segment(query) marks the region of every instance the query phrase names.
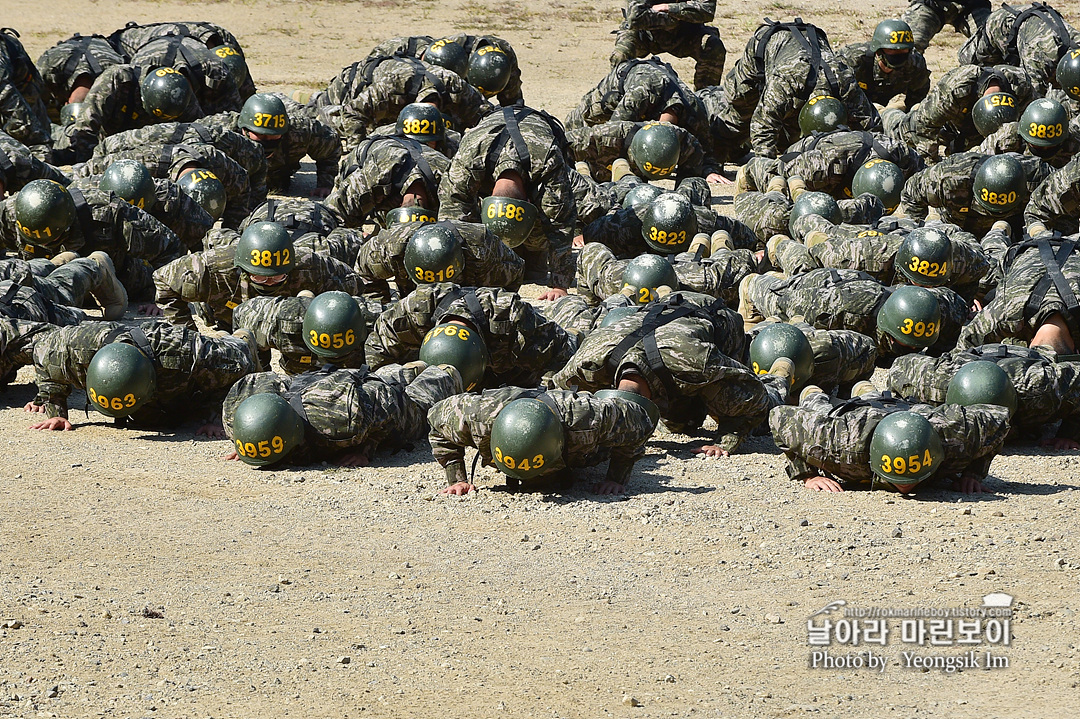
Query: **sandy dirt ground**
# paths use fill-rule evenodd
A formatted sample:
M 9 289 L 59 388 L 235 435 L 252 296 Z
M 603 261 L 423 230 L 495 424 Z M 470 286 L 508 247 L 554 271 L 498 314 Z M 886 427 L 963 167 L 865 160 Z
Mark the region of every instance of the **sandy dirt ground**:
M 564 494 L 508 494 L 493 470 L 478 471 L 479 493 L 462 499 L 435 496 L 444 479 L 425 443 L 360 470 L 320 466 L 260 471 L 222 460 L 229 443 L 194 439 L 194 424 L 170 434 L 117 430 L 98 416 L 72 412 L 78 431 L 45 435 L 32 431 L 21 406 L 34 396 L 31 372 L 24 370 L 0 402 L 0 717 L 583 717 L 1076 717 L 1080 711 L 1077 617 L 1080 456 L 1015 445 L 993 463 L 988 495 L 972 498 L 942 489 L 907 498 L 883 492 L 811 493 L 785 479 L 782 457 L 767 438 L 754 439 L 740 455 L 715 462 L 692 457 L 700 438 L 657 433 L 624 498 L 599 498 L 586 491 L 603 469 L 582 471 L 576 489 Z M 245 44 L 257 84 L 272 89 L 315 88 L 386 36 L 485 31 L 509 38 L 521 58 L 527 101 L 562 116 L 605 71 L 619 12 L 614 3 L 453 1 L 129 3 L 4 0 L 2 24 L 18 28 L 32 57 L 75 31 L 107 33 L 129 20 L 208 19 L 230 28 Z M 990 591 L 1014 595 L 1010 645 L 974 645 L 980 665 L 957 672 L 912 667 L 912 660 L 965 656 L 966 647 L 901 642 L 901 620 L 893 618 L 887 644 L 831 645 L 833 660 L 885 659 L 884 667 L 814 668 L 807 626 L 809 616 L 836 599 L 854 608 L 978 607 Z M 832 4 L 727 3 L 717 17 L 732 62 L 761 17 L 812 19 L 828 30 L 835 45 L 862 39 L 899 6 L 880 2 Z M 946 31 L 928 53 L 935 71 L 947 67 L 962 38 Z M 840 609 L 813 620 L 840 619 Z M 987 670 L 987 649 L 999 664 Z

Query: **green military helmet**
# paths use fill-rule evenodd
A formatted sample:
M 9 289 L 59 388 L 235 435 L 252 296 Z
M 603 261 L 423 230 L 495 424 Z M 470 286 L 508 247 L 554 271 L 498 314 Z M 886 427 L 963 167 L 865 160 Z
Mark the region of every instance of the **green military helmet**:
M 188 78 L 173 67 L 163 67 L 150 70 L 141 83 L 141 98 L 144 108 L 155 117 L 162 121 L 172 121 L 180 117 L 194 100 L 194 94 Z
M 603 320 L 599 323 L 598 328 L 604 328 L 614 324 L 623 319 L 637 314 L 639 309 L 635 306 L 621 306 L 612 308 L 608 311 Z
M 989 156 L 978 168 L 973 179 L 973 194 L 975 203 L 989 214 L 996 216 L 1009 216 L 1022 210 L 1028 199 L 1028 187 L 1023 167 L 1018 159 L 1010 154 Z
M 469 70 L 469 54 L 463 45 L 449 38 L 442 38 L 435 41 L 424 50 L 421 59 L 431 64 L 439 66 L 451 71 L 464 78 Z
M 663 192 L 654 199 L 645 210 L 642 219 L 642 236 L 649 247 L 664 254 L 675 254 L 686 250 L 698 230 L 696 213 L 690 199 L 676 192 Z
M 135 346 L 125 343 L 113 342 L 96 351 L 88 366 L 86 373 L 86 391 L 89 402 L 101 413 L 111 417 L 125 417 L 138 410 L 153 396 L 156 390 L 156 373 L 153 363 Z
M 399 207 L 388 210 L 385 214 L 383 222 L 383 226 L 387 228 L 401 224 L 407 224 L 416 222 L 423 223 L 435 222 L 437 219 L 437 213 L 417 205 L 406 207 Z
M 563 454 L 565 438 L 562 421 L 549 406 L 540 400 L 531 398 L 519 398 L 504 406 L 493 422 L 490 438 L 490 449 L 497 468 L 508 476 L 522 480 L 532 479 L 564 466 Z
M 1016 411 L 1018 403 L 1016 390 L 1005 370 L 992 361 L 978 360 L 963 365 L 949 382 L 945 403 L 964 406 L 979 404 L 989 404 L 1002 406 L 1008 409 L 1011 415 Z
M 433 104 L 416 102 L 407 105 L 398 113 L 396 128 L 397 134 L 422 142 L 439 142 L 445 138 L 445 122 L 442 114 Z
M 916 285 L 927 287 L 934 287 L 946 284 L 949 276 L 949 267 L 951 260 L 952 243 L 948 235 L 934 227 L 920 227 L 910 231 L 902 242 L 895 257 L 894 266 L 907 280 Z
M 916 484 L 924 480 L 937 470 L 944 458 L 942 442 L 937 432 L 926 418 L 913 412 L 899 411 L 885 415 L 875 428 L 870 443 L 870 462 L 872 471 L 877 477 L 890 484 L 904 486 Z
M 798 122 L 802 136 L 806 136 L 816 132 L 830 132 L 847 123 L 847 108 L 839 99 L 828 95 L 819 95 L 809 99 L 799 111 Z
M 424 224 L 413 232 L 407 243 L 404 254 L 405 267 L 411 280 L 417 284 L 426 284 L 444 282 L 459 282 L 465 261 L 461 238 L 449 223 Z
M 619 399 L 628 401 L 639 405 L 645 409 L 654 427 L 658 424 L 660 416 L 658 406 L 648 398 L 636 393 L 623 390 L 613 389 L 605 389 L 594 392 L 594 397 L 598 399 Z
M 222 182 L 211 170 L 203 168 L 195 168 L 187 171 L 177 179 L 177 183 L 184 192 L 189 196 L 211 216 L 216 221 L 223 215 L 227 202 L 226 190 Z
M 653 254 L 643 254 L 631 260 L 624 270 L 622 278 L 624 291 L 632 289 L 631 300 L 642 305 L 659 299 L 658 288 L 666 286 L 670 292 L 679 289 L 679 281 L 674 268 L 667 257 Z
M 271 393 L 262 393 L 249 396 L 237 406 L 232 421 L 232 437 L 238 458 L 249 465 L 262 466 L 275 464 L 304 442 L 305 428 L 303 420 L 284 397 Z
M 1072 98 L 1080 100 L 1080 47 L 1072 47 L 1064 54 L 1057 66 L 1055 78 L 1059 86 Z
M 902 191 L 905 181 L 903 172 L 898 165 L 890 161 L 879 158 L 874 158 L 861 165 L 854 175 L 851 186 L 851 193 L 854 198 L 866 192 L 879 198 L 884 206 L 887 213 L 892 213 L 900 204 Z
M 478 90 L 486 97 L 491 97 L 496 95 L 504 89 L 508 83 L 513 70 L 513 63 L 505 51 L 495 45 L 488 45 L 477 49 L 470 58 L 466 75 L 467 82 Z
M 76 218 L 76 210 L 74 202 L 68 191 L 61 185 L 53 180 L 37 179 L 26 184 L 18 193 L 14 203 L 16 226 L 22 236 L 31 243 L 47 246 L 58 244 Z
M 800 387 L 810 380 L 814 372 L 814 353 L 809 341 L 804 333 L 793 325 L 781 322 L 775 322 L 766 325 L 758 332 L 751 342 L 749 350 L 749 359 L 754 373 L 760 375 L 767 374 L 776 360 L 783 357 L 791 360 L 794 365 L 794 373 L 792 377 L 792 388 Z
M 648 180 L 666 179 L 675 171 L 680 158 L 681 146 L 679 136 L 674 127 L 666 123 L 649 123 L 637 131 L 632 138 L 628 152 L 628 159 Z
M 525 200 L 510 197 L 490 196 L 481 201 L 481 219 L 486 228 L 511 248 L 519 246 L 530 236 L 538 216 L 538 211 L 535 205 Z
M 908 23 L 900 19 L 889 19 L 879 22 L 874 31 L 870 45 L 871 50 L 876 53 L 882 50 L 893 50 L 910 51 L 915 47 L 912 29 Z
M 445 322 L 434 327 L 425 335 L 419 354 L 419 359 L 430 365 L 448 364 L 454 366 L 461 374 L 465 391 L 469 391 L 476 387 L 483 379 L 488 362 L 488 354 L 485 341 L 479 331 L 463 324 Z
M 303 320 L 303 335 L 304 343 L 314 355 L 324 359 L 339 359 L 363 347 L 367 334 L 364 313 L 353 297 L 342 291 L 328 291 L 317 296 L 309 304 Z
M 268 221 L 259 221 L 251 224 L 243 232 L 236 244 L 234 265 L 253 275 L 268 276 L 275 276 L 288 273 L 293 267 L 295 251 L 292 238 L 280 223 Z
M 1062 144 L 1068 136 L 1070 119 L 1067 111 L 1061 103 L 1055 100 L 1046 98 L 1041 98 L 1033 101 L 1027 106 L 1021 116 L 1019 122 L 1019 132 L 1021 136 L 1027 143 L 1036 147 L 1056 147 Z
M 60 114 L 60 126 L 66 126 L 74 123 L 85 105 L 81 102 L 65 104 L 61 109 Z
M 635 184 L 625 195 L 622 204 L 622 208 L 640 208 L 646 206 L 664 192 L 663 188 L 644 182 L 640 182 Z
M 237 48 L 230 45 L 223 45 L 213 48 L 211 51 L 226 67 L 234 84 L 239 87 L 245 83 L 249 75 L 249 70 L 245 59 L 241 51 Z
M 257 93 L 248 98 L 245 102 L 240 113 L 238 123 L 240 127 L 258 135 L 271 136 L 282 135 L 288 132 L 290 125 L 290 120 L 284 102 L 276 96 L 268 93 Z
M 99 183 L 99 189 L 115 194 L 131 204 L 144 210 L 149 210 L 153 205 L 156 198 L 156 186 L 153 178 L 144 164 L 133 159 L 122 159 L 111 164 L 104 172 Z
M 912 285 L 906 285 L 895 288 L 877 313 L 877 327 L 905 347 L 920 349 L 931 346 L 939 338 L 941 326 L 941 310 L 937 297 L 928 289 Z
M 1019 116 L 1018 101 L 1014 95 L 1004 92 L 998 92 L 983 96 L 977 101 L 971 112 L 971 117 L 976 128 L 983 137 L 987 137 L 1001 128 L 1004 124 L 1016 121 Z
M 796 233 L 792 229 L 796 220 L 806 215 L 816 214 L 835 224 L 839 224 L 842 220 L 842 213 L 836 200 L 824 192 L 808 191 L 802 193 L 793 204 L 789 214 L 788 225 L 789 230 L 793 237 Z

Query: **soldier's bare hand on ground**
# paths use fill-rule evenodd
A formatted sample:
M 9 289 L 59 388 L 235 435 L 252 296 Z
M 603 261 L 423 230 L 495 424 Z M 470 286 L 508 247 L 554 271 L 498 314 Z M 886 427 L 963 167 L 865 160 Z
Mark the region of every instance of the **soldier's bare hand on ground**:
M 229 461 L 235 461 L 239 460 L 239 456 L 236 451 L 233 451 L 223 457 L 224 460 Z
M 585 244 L 584 240 L 583 235 L 578 235 L 573 238 L 572 243 L 572 247 L 578 249 L 583 248 Z
M 325 187 L 317 187 L 312 191 L 311 196 L 317 198 L 325 198 L 329 195 L 333 188 Z
M 971 310 L 973 314 L 977 313 L 983 309 L 983 305 L 978 299 L 973 300 Z
M 46 410 L 44 405 L 35 404 L 32 400 L 23 406 L 26 412 L 37 413 L 44 413 Z
M 1040 446 L 1046 448 L 1060 451 L 1063 450 L 1076 450 L 1080 449 L 1080 442 L 1067 438 L 1058 437 L 1039 441 Z
M 52 431 L 72 431 L 75 429 L 68 419 L 61 417 L 54 417 L 32 425 L 30 429 Z
M 446 495 L 452 495 L 459 496 L 467 494 L 475 489 L 475 486 L 467 482 L 458 482 L 439 491 L 439 494 Z
M 567 290 L 562 288 L 552 288 L 539 296 L 538 299 L 542 301 L 552 301 L 557 300 L 568 295 Z
M 366 467 L 370 465 L 370 458 L 363 452 L 353 452 L 342 455 L 337 462 L 340 466 L 349 467 Z
M 707 182 L 713 184 L 728 185 L 732 185 L 734 182 L 722 174 L 718 173 L 709 173 L 706 177 Z
M 211 439 L 222 439 L 227 437 L 221 420 L 207 422 L 201 426 L 195 431 L 195 436 L 205 436 Z
M 624 485 L 609 480 L 605 480 L 594 485 L 591 490 L 593 494 L 604 495 L 611 495 L 622 494 L 626 491 Z
M 660 4 L 652 7 L 651 10 L 656 13 L 664 13 L 670 10 L 670 4 Z
M 702 454 L 711 458 L 726 457 L 730 456 L 730 452 L 717 445 L 704 445 L 693 450 L 694 454 Z
M 156 303 L 139 303 L 136 308 L 136 315 L 155 317 L 158 316 L 163 316 L 163 311 Z
M 841 485 L 833 479 L 827 477 L 819 476 L 808 478 L 804 483 L 805 487 L 812 490 L 838 493 L 844 491 Z
M 983 493 L 984 491 L 980 481 L 976 478 L 968 475 L 969 476 L 963 476 L 959 479 L 954 481 L 953 486 L 954 490 L 959 491 L 964 494 Z

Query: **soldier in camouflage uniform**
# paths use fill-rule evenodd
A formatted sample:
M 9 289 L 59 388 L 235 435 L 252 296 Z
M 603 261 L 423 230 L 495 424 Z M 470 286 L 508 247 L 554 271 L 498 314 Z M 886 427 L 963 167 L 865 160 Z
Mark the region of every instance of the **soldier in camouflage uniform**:
M 82 103 L 80 111 L 73 123 L 62 128 L 54 143 L 54 152 L 58 162 L 81 162 L 89 158 L 100 140 L 113 134 L 154 124 L 159 119 L 144 108 L 141 92 L 141 83 L 148 70 L 132 64 L 113 65 L 103 71 L 94 82 Z M 177 120 L 181 122 L 192 122 L 206 114 L 194 97 Z
M 991 361 L 1003 369 L 1016 391 L 1017 407 L 1009 419 L 1015 433 L 1027 437 L 1040 437 L 1048 425 L 1062 422 L 1055 438 L 1043 442 L 1044 446 L 1051 446 L 1057 449 L 1080 449 L 1080 362 L 1061 360 L 1057 354 L 1045 346 L 1029 348 L 1010 344 L 992 344 L 966 349 L 958 349 L 938 358 L 921 355 L 909 355 L 896 359 L 888 374 L 887 387 L 899 396 L 936 405 L 945 403 L 950 381 L 960 368 L 972 361 Z
M 877 349 L 872 338 L 851 330 L 829 330 L 817 328 L 804 321 L 795 319 L 787 323 L 799 329 L 807 339 L 812 349 L 814 361 L 813 372 L 806 381 L 834 393 L 840 391 L 848 393 L 855 383 L 868 379 L 873 375 L 877 358 Z M 749 330 L 747 347 L 760 332 L 778 320 L 774 318 L 759 323 Z M 741 359 L 745 365 L 754 367 L 748 351 L 747 356 Z M 759 374 L 766 372 L 765 368 L 754 369 Z
M 464 267 L 458 280 L 465 286 L 482 287 L 498 287 L 515 290 L 522 284 L 525 261 L 482 225 L 454 220 L 445 220 L 452 232 L 460 238 L 464 259 Z M 400 292 L 411 292 L 417 282 L 404 262 L 405 251 L 410 238 L 426 223 L 406 223 L 385 228 L 372 237 L 360 248 L 355 265 L 357 273 L 369 283 L 384 283 L 392 278 Z
M 696 431 L 707 414 L 718 421 L 717 444 L 700 448 L 711 456 L 726 455 L 734 451 L 757 425 L 764 421 L 770 408 L 786 402 L 791 377 L 769 374 L 758 377 L 737 359 L 746 354 L 747 339 L 739 315 L 723 306 L 723 302 L 697 293 L 678 291 L 638 312 L 588 334 L 566 367 L 554 375 L 553 382 L 557 387 L 593 391 L 609 388 L 630 389 L 622 384 L 628 382 L 657 405 L 670 431 Z
M 193 329 L 177 326 L 164 321 L 152 320 L 133 327 L 114 322 L 87 322 L 43 335 L 35 344 L 33 354 L 38 395 L 25 407 L 27 411 L 46 414 L 47 419 L 33 426 L 37 430 L 72 430 L 73 426 L 68 420 L 67 399 L 73 389 L 86 389 L 87 369 L 95 353 L 110 342 L 121 342 L 139 347 L 153 362 L 156 375 L 156 389 L 148 402 L 129 417 L 133 423 L 174 426 L 195 415 L 205 419 L 207 413 L 215 412 L 229 387 L 242 377 L 259 369 L 251 344 L 243 338 L 229 336 L 215 338 L 203 335 Z
M 719 249 L 706 258 L 700 258 L 687 252 L 668 257 L 677 275 L 681 288 L 724 300 L 734 306 L 738 301 L 737 287 L 743 278 L 758 271 L 758 260 L 750 250 Z M 609 296 L 619 293 L 624 287 L 623 275 L 631 259 L 618 259 L 608 247 L 599 243 L 585 244 L 578 258 L 577 271 L 577 293 L 594 304 Z
M 1076 155 L 1061 168 L 1051 173 L 1034 188 L 1024 213 L 1024 222 L 1029 227 L 1036 223 L 1040 224 L 1049 229 L 1067 233 L 1076 231 L 1080 214 L 1080 155 Z
M 326 361 L 312 355 L 310 348 L 304 343 L 303 322 L 308 308 L 313 298 L 306 292 L 296 297 L 259 296 L 249 298 L 233 310 L 233 329 L 250 329 L 254 334 L 263 365 L 269 366 L 271 348 L 280 352 L 280 366 L 286 374 L 295 375 L 312 370 Z M 384 305 L 380 302 L 360 297 L 353 297 L 363 313 L 364 322 L 370 332 L 371 326 L 384 309 Z M 342 358 L 335 358 L 332 363 L 337 367 L 358 369 L 365 364 L 364 350 L 360 348 Z
M 871 439 L 878 424 L 885 416 L 898 411 L 909 411 L 926 418 L 939 435 L 945 455 L 931 475 L 941 480 L 956 480 L 955 488 L 965 493 L 982 492 L 980 480 L 986 477 L 991 462 L 1001 449 L 1009 430 L 1008 409 L 994 405 L 945 405 L 937 408 L 921 404 L 910 405 L 875 392 L 841 402 L 835 402 L 823 392 L 806 392 L 799 406 L 779 406 L 770 412 L 769 423 L 775 443 L 784 453 L 788 463 L 786 470 L 790 479 L 803 481 L 808 488 L 820 491 L 839 492 L 856 483 L 873 485 L 877 482 L 871 468 Z M 914 486 L 899 485 L 898 489 L 907 492 Z
M 267 185 L 270 190 L 276 192 L 287 192 L 293 175 L 299 170 L 302 157 L 308 156 L 315 160 L 316 168 L 315 195 L 324 197 L 329 194 L 341 155 L 341 142 L 335 129 L 302 106 L 280 93 L 265 93 L 279 99 L 285 105 L 289 123 L 288 130 L 273 145 L 259 141 L 259 136 L 241 127 L 239 111 L 230 111 L 208 116 L 200 120 L 198 124 L 227 130 L 238 133 L 259 144 L 265 154 Z
M 98 76 L 109 67 L 122 64 L 126 61 L 108 41 L 105 37 L 98 35 L 83 36 L 77 33 L 72 37 L 58 43 L 44 52 L 36 62 L 43 81 L 42 98 L 51 120 L 56 123 L 60 123 L 60 110 L 67 104 L 81 102 Z
M 296 245 L 292 269 L 286 273 L 285 279 L 278 284 L 268 285 L 252 282 L 247 272 L 234 265 L 237 243 L 233 242 L 216 248 L 184 256 L 157 270 L 153 278 L 156 289 L 156 302 L 162 309 L 166 318 L 176 324 L 194 327 L 188 303 L 207 302 L 217 324 L 227 328 L 232 326 L 233 309 L 249 298 L 260 295 L 293 296 L 305 289 L 315 294 L 331 290 L 341 290 L 353 295 L 361 295 L 365 288 L 364 281 L 347 266 L 339 261 Z
M 924 57 L 919 50 L 909 50 L 907 60 L 897 67 L 891 67 L 885 64 L 871 46 L 871 42 L 860 42 L 843 46 L 837 54 L 851 69 L 859 86 L 871 102 L 881 105 L 887 105 L 893 97 L 900 94 L 904 95 L 904 109 L 909 109 L 924 99 L 930 89 L 930 73 Z
M 51 142 L 50 123 L 47 111 L 42 98 L 42 79 L 36 67 L 30 59 L 18 38 L 19 34 L 11 28 L 2 28 L 0 32 L 0 129 L 26 145 L 35 148 L 35 152 L 43 159 L 48 159 L 48 146 Z
M 743 55 L 724 79 L 723 89 L 734 113 L 738 116 L 741 126 L 749 125 L 749 135 L 754 152 L 760 157 L 775 158 L 800 136 L 798 116 L 803 107 L 813 96 L 827 94 L 839 99 L 846 105 L 849 126 L 854 129 L 877 131 L 881 129 L 881 120 L 876 109 L 859 86 L 850 68 L 833 52 L 824 31 L 808 23 L 779 24 L 768 21 L 759 27 L 747 44 Z
M 952 25 L 955 30 L 970 38 L 984 25 L 991 11 L 990 0 L 911 0 L 908 8 L 901 17 L 912 29 L 915 46 L 920 52 L 924 52 L 932 39 L 947 24 Z
M 140 47 L 130 58 L 130 64 L 143 68 L 148 72 L 153 69 L 165 67 L 175 69 L 187 77 L 199 104 L 205 113 L 210 114 L 241 109 L 243 102 L 232 73 L 224 61 L 209 50 L 200 42 L 191 37 L 175 36 L 165 36 L 153 39 Z
M 766 317 L 774 316 L 784 320 L 799 317 L 818 328 L 851 330 L 873 338 L 877 346 L 879 361 L 919 350 L 915 347 L 901 344 L 877 325 L 879 312 L 894 289 L 879 283 L 864 271 L 824 268 L 814 270 L 789 278 L 772 274 L 752 275 L 745 280 L 739 291 L 760 314 Z M 956 339 L 971 313 L 969 302 L 948 287 L 925 288 L 936 296 L 940 309 L 940 325 L 932 349 L 945 352 L 956 344 Z
M 422 142 L 396 135 L 383 136 L 376 133 L 362 142 L 344 158 L 332 191 L 325 203 L 341 216 L 344 224 L 351 227 L 359 227 L 365 223 L 377 220 L 381 223 L 383 213 L 396 207 L 414 204 L 437 213 L 439 184 L 450 165 L 450 159 L 446 155 Z
M 597 304 L 578 294 L 571 294 L 537 308 L 543 315 L 569 332 L 585 336 L 603 323 L 611 309 L 618 307 L 634 307 L 635 303 L 623 294 L 614 295 Z
M 1015 96 L 1018 114 L 1035 97 L 1030 81 L 1023 70 L 1006 65 L 983 67 L 975 65 L 961 65 L 945 73 L 921 103 L 909 113 L 893 108 L 888 109 L 881 115 L 886 133 L 913 148 L 928 162 L 936 162 L 940 155 L 939 146 L 945 146 L 947 154 L 963 152 L 979 144 L 984 139 L 972 120 L 972 109 L 982 97 L 998 92 L 1005 92 Z
M 789 218 L 794 204 L 783 192 L 787 185 L 775 177 L 770 180 L 772 188 L 765 192 L 748 191 L 739 193 L 733 202 L 732 213 L 737 221 L 750 229 L 757 239 L 757 243 L 763 246 L 776 235 L 789 233 Z M 866 224 L 875 222 L 885 214 L 885 208 L 876 196 L 865 193 L 857 197 L 837 201 L 844 222 L 851 224 Z
M 50 179 L 67 186 L 71 180 L 59 169 L 41 160 L 25 145 L 4 132 L 0 132 L 0 198 L 4 197 L 5 193 L 15 194 L 27 183 L 36 179 Z
M 285 197 L 281 198 L 270 198 L 252 210 L 250 214 L 242 221 L 237 229 L 241 232 L 249 226 L 260 221 L 269 221 L 276 222 L 286 229 L 295 240 L 308 233 L 315 233 L 321 236 L 327 236 L 339 227 L 341 223 L 337 214 L 325 202 L 298 197 Z
M 16 196 L 8 198 L 0 211 L 0 245 L 18 252 L 23 259 L 50 258 L 62 252 L 74 252 L 85 255 L 98 251 L 107 253 L 115 265 L 117 275 L 132 300 L 148 299 L 152 289 L 151 273 L 157 268 L 179 257 L 185 249 L 176 234 L 149 214 L 114 195 L 89 187 L 85 192 L 70 190 L 77 210 L 75 222 L 46 245 L 26 237 L 16 226 L 15 211 Z
M 545 113 L 522 106 L 512 109 L 507 107 L 487 117 L 463 136 L 460 146 L 441 182 L 439 193 L 439 218 L 475 223 L 481 221 L 479 209 L 480 199 L 496 194 L 495 189 L 512 184 L 512 196 L 529 201 L 536 207 L 539 215 L 530 235 L 521 245 L 524 250 L 545 253 L 550 274 L 548 281 L 556 300 L 569 287 L 574 275 L 574 258 L 570 250 L 576 222 L 576 210 L 566 157 L 566 143 L 558 121 Z M 515 124 L 526 147 L 518 147 L 509 127 Z M 471 285 L 482 285 L 486 283 L 467 281 Z
M 0 390 L 5 389 L 10 382 L 14 381 L 19 369 L 32 363 L 33 346 L 39 337 L 54 330 L 56 326 L 47 322 L 20 319 L 10 317 L 6 305 L 0 304 Z
M 715 18 L 716 0 L 694 0 L 676 3 L 661 3 L 654 0 L 627 0 L 623 23 L 616 32 L 615 48 L 610 59 L 612 67 L 628 60 L 661 53 L 669 53 L 678 57 L 693 57 L 696 61 L 694 83 L 695 89 L 721 84 L 727 51 L 716 28 L 706 25 Z
M 92 297 L 103 307 L 109 307 L 109 313 L 122 312 L 123 308 L 110 306 L 126 299 L 115 288 L 117 278 L 109 260 L 98 254 L 84 258 L 57 258 L 55 263 L 47 260 L 36 259 L 29 262 L 14 258 L 0 259 L 0 303 L 6 310 L 0 309 L 0 313 L 15 318 L 65 325 L 77 324 L 88 317 L 80 308 L 94 305 L 87 300 Z
M 327 366 L 319 370 L 291 377 L 268 372 L 244 377 L 232 387 L 224 402 L 222 418 L 228 436 L 233 438 L 233 420 L 237 408 L 243 400 L 260 393 L 273 393 L 290 400 L 293 407 L 301 406 L 305 429 L 303 444 L 288 453 L 288 461 L 295 464 L 306 464 L 325 459 L 347 466 L 368 466 L 378 452 L 393 452 L 422 440 L 428 429 L 427 413 L 437 402 L 462 391 L 460 375 L 452 368 L 430 367 L 419 361 L 404 365 L 389 365 L 371 373 L 367 368 L 345 369 Z M 227 458 L 237 459 L 235 452 Z
M 1037 96 L 1043 96 L 1053 87 L 1058 86 L 1054 79 L 1059 60 L 1066 51 L 1080 45 L 1080 33 L 1065 20 L 1056 9 L 1042 3 L 1016 5 L 1004 5 L 990 14 L 977 33 L 973 34 L 958 53 L 960 63 L 987 66 L 1002 64 L 1018 65 L 1026 72 Z
M 611 121 L 595 125 L 587 125 L 570 130 L 566 134 L 572 160 L 588 163 L 591 178 L 600 182 L 611 179 L 611 165 L 616 159 L 629 157 L 629 149 L 634 136 L 648 123 L 624 121 Z M 677 167 L 672 178 L 701 177 L 705 175 L 704 163 L 705 159 L 701 144 L 696 137 L 682 127 L 673 126 L 680 142 L 680 149 Z M 642 171 L 631 163 L 631 170 L 638 174 Z
M 389 305 L 377 319 L 364 345 L 368 365 L 376 368 L 391 363 L 416 359 L 426 333 L 437 325 L 455 320 L 469 325 L 482 336 L 488 352 L 488 378 L 484 386 L 515 385 L 536 386 L 546 372 L 561 369 L 577 349 L 578 338 L 544 316 L 515 292 L 501 289 L 464 287 L 447 283 L 420 286 L 406 297 Z
M 1005 123 L 996 131 L 987 136 L 974 151 L 987 155 L 1010 153 L 1017 153 L 1037 156 L 1052 168 L 1059 169 L 1063 167 L 1080 152 L 1080 123 L 1074 121 L 1070 125 L 1062 142 L 1049 148 L 1035 146 L 1028 142 L 1020 131 L 1020 122 Z
M 1080 253 L 1076 252 L 1077 234 L 1063 238 L 1045 234 L 1015 245 L 1008 250 L 1001 261 L 1002 276 L 993 299 L 986 304 L 962 330 L 957 347 L 967 349 L 1012 339 L 1032 345 L 1048 345 L 1059 354 L 1075 354 L 1080 331 L 1080 308 L 1076 303 L 1076 295 L 1080 290 Z
M 604 481 L 592 488 L 600 494 L 623 493 L 629 482 L 634 464 L 645 454 L 645 445 L 655 428 L 655 423 L 640 404 L 621 398 L 598 398 L 587 392 L 504 387 L 477 394 L 460 394 L 441 401 L 432 408 L 428 417 L 431 427 L 429 439 L 435 459 L 445 470 L 448 487 L 441 493 L 460 495 L 475 489 L 466 467 L 466 448 L 475 447 L 485 466 L 494 466 L 491 436 L 496 417 L 505 406 L 516 399 L 544 397 L 563 426 L 564 444 L 562 457 L 548 459 L 555 477 L 567 480 L 572 470 L 609 462 Z

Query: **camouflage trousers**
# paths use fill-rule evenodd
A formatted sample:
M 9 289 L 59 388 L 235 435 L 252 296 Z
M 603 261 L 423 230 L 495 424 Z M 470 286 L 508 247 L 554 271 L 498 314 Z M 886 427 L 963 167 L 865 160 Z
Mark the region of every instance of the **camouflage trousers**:
M 93 259 L 78 258 L 58 267 L 47 260 L 35 259 L 28 262 L 20 259 L 10 259 L 0 260 L 0 280 L 9 280 L 34 289 L 55 306 L 56 324 L 77 324 L 87 316 L 77 308 L 86 306 L 90 293 L 104 280 L 104 271 Z
M 782 278 L 769 275 L 754 276 L 749 282 L 748 297 L 760 313 L 766 317 L 774 316 L 783 319 L 800 316 L 813 326 L 824 329 L 845 329 L 872 336 L 875 332 L 877 310 L 888 294 L 888 289 L 864 274 L 850 271 L 821 270 L 792 278 Z
M 924 53 L 932 39 L 947 24 L 952 25 L 956 31 L 970 37 L 984 25 L 991 12 L 990 3 L 976 8 L 965 7 L 968 3 L 940 0 L 914 0 L 900 17 L 911 27 L 916 49 Z
M 720 84 L 723 74 L 727 51 L 717 28 L 700 23 L 682 23 L 674 30 L 653 29 L 649 30 L 635 29 L 619 29 L 616 35 L 615 48 L 610 58 L 612 68 L 630 59 L 647 57 L 654 54 L 667 53 L 680 57 L 693 57 L 696 61 L 694 84 L 695 90 Z
M 830 394 L 836 394 L 841 388 L 848 389 L 856 382 L 869 379 L 874 373 L 877 350 L 874 339 L 858 332 L 846 330 L 830 330 L 818 329 L 805 322 L 790 322 L 807 337 L 814 354 L 814 371 L 807 383 L 819 386 Z M 766 321 L 757 324 L 749 334 L 754 337 L 772 322 Z

